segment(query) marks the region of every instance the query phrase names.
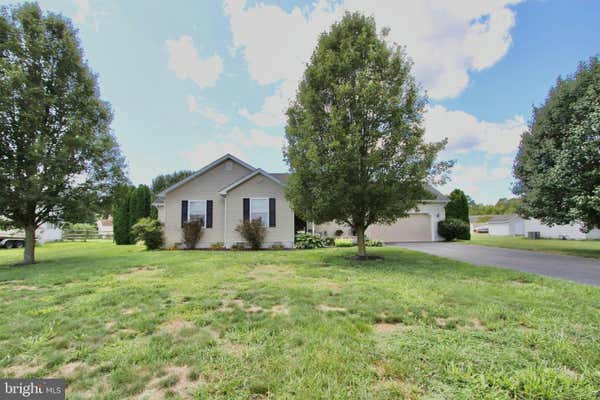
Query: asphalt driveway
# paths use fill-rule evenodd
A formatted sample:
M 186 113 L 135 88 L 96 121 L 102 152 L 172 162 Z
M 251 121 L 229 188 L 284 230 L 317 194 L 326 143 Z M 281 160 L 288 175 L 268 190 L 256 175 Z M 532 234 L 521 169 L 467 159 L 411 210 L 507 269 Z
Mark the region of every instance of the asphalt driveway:
M 520 250 L 447 242 L 435 242 L 433 243 L 398 243 L 388 244 L 426 253 L 483 266 L 492 266 L 549 276 L 591 285 L 600 286 L 600 260 L 571 256 L 555 255 L 524 250 Z

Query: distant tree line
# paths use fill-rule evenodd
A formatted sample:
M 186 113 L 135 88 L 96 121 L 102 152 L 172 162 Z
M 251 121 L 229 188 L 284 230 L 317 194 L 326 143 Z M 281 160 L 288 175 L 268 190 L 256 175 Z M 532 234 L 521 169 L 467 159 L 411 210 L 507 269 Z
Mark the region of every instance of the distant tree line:
M 469 211 L 469 215 L 489 215 L 512 214 L 519 213 L 522 204 L 522 200 L 518 198 L 509 198 L 511 199 L 503 198 L 499 199 L 494 205 L 487 205 L 475 203 L 471 198 L 468 198 Z

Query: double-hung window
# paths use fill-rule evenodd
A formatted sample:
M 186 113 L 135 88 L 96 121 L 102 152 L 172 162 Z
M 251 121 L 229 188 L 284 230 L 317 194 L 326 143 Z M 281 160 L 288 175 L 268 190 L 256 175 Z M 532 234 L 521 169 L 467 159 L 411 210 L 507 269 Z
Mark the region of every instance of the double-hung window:
M 269 198 L 250 198 L 250 220 L 261 219 L 264 226 L 269 226 Z
M 203 226 L 206 227 L 206 200 L 196 200 L 188 202 L 188 221 L 200 221 Z

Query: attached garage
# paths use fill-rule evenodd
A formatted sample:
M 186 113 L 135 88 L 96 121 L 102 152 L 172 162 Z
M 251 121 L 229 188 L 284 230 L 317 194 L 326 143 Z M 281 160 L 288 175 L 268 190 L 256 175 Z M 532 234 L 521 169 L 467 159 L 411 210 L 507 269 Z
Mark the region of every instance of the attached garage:
M 428 242 L 432 241 L 431 218 L 430 214 L 420 213 L 412 214 L 405 218 L 400 219 L 395 223 L 391 225 L 373 225 L 367 229 L 367 236 L 372 239 L 376 239 L 385 242 Z

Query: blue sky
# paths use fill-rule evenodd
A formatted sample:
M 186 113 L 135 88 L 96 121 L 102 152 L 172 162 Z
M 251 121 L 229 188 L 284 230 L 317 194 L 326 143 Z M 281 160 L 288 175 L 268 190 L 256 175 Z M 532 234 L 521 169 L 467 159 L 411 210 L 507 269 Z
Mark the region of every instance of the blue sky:
M 511 167 L 520 136 L 529 118 L 532 104 L 540 104 L 558 75 L 574 72 L 578 62 L 600 53 L 600 23 L 600 2 L 592 0 L 475 0 L 365 1 L 357 0 L 304 2 L 288 1 L 187 1 L 41 0 L 42 9 L 64 13 L 77 26 L 89 66 L 98 74 L 101 96 L 112 104 L 115 116 L 112 126 L 129 164 L 129 175 L 134 183 L 149 183 L 154 176 L 176 170 L 197 168 L 229 151 L 254 165 L 276 173 L 287 170 L 282 158 L 285 105 L 295 89 L 320 32 L 326 29 L 347 10 L 358 10 L 374 16 L 378 25 L 391 27 L 390 39 L 405 46 L 414 63 L 414 73 L 431 98 L 425 121 L 428 141 L 448 137 L 449 143 L 441 158 L 458 160 L 450 183 L 441 189 L 445 192 L 459 186 L 478 201 L 489 203 L 510 195 Z

